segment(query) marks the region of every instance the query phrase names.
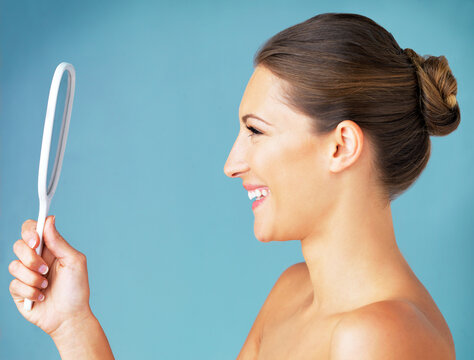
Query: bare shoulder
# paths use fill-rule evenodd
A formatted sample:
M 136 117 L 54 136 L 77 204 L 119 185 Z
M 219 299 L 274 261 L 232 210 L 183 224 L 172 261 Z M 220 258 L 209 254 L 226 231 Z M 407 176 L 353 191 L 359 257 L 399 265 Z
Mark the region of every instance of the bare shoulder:
M 275 291 L 272 295 L 274 308 L 278 309 L 277 313 L 279 313 L 284 318 L 285 314 L 282 310 L 282 308 L 290 309 L 292 305 L 300 304 L 302 300 L 302 295 L 312 292 L 312 286 L 308 268 L 306 262 L 300 262 L 290 266 L 282 272 L 280 276 L 276 282 L 274 287 Z M 274 314 L 273 319 L 277 321 L 279 317 Z
M 299 262 L 288 267 L 280 276 L 281 277 L 277 280 L 285 285 L 293 285 L 297 286 L 306 284 L 309 279 L 309 271 L 306 262 Z
M 299 300 L 295 295 L 299 290 L 310 284 L 309 272 L 305 262 L 301 262 L 292 265 L 285 269 L 280 275 L 269 294 L 268 299 L 272 307 L 278 307 L 279 303 L 288 301 L 290 299 Z
M 330 360 L 337 360 L 350 358 L 355 360 L 360 359 L 437 359 L 442 360 L 455 359 L 454 353 L 446 342 L 436 329 L 418 308 L 411 301 L 401 300 L 384 300 L 361 307 L 344 315 L 334 329 L 330 346 Z
M 282 272 L 272 288 L 262 309 L 265 308 L 265 314 L 270 313 L 274 314 L 273 310 L 277 309 L 281 314 L 280 305 L 283 303 L 288 304 L 288 301 L 298 301 L 298 297 L 294 295 L 301 289 L 308 285 L 309 273 L 307 266 L 305 262 L 302 262 L 291 265 Z
M 294 294 L 297 288 L 304 285 L 306 281 L 305 275 L 309 277 L 309 273 L 305 262 L 301 262 L 293 265 L 284 270 L 276 281 L 267 297 L 260 310 L 237 358 L 239 360 L 253 359 L 257 356 L 260 346 L 264 324 L 267 324 L 268 314 L 283 313 L 280 311 L 274 311 L 280 309 L 281 304 L 285 302 L 285 297 L 287 297 Z

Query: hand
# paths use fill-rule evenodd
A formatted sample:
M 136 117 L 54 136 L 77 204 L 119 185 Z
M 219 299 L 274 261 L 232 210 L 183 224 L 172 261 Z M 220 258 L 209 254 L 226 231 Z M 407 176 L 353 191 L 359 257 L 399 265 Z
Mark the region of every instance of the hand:
M 38 255 L 34 249 L 39 245 L 39 237 L 36 231 L 36 221 L 28 220 L 23 223 L 21 234 L 22 238 L 14 243 L 13 250 L 19 259 L 9 263 L 9 271 L 15 278 L 10 284 L 9 290 L 20 313 L 29 321 L 40 328 L 51 336 L 65 324 L 90 317 L 92 313 L 89 304 L 90 291 L 88 281 L 87 265 L 85 255 L 70 246 L 56 229 L 53 216 L 48 216 L 45 223 L 43 234 L 43 246 L 42 257 Z M 25 297 L 34 301 L 31 311 L 24 310 L 24 301 Z M 44 275 L 40 273 L 40 268 L 47 265 L 47 271 Z M 46 279 L 47 286 L 45 290 L 41 286 Z M 44 299 L 40 301 L 40 294 L 44 294 Z

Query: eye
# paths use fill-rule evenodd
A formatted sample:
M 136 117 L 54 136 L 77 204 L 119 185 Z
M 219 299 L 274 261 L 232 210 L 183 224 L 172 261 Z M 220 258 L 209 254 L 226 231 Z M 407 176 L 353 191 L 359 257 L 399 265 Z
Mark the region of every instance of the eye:
M 258 135 L 262 134 L 261 132 L 257 130 L 252 127 L 246 126 L 247 128 L 248 129 L 253 133 L 248 136 Z

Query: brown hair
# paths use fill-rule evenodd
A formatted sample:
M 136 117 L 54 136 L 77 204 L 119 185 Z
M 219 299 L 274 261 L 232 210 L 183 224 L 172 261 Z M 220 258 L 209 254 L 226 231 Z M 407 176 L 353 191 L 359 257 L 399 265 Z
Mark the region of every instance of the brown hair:
M 420 56 L 411 49 L 402 50 L 390 33 L 369 18 L 357 14 L 328 13 L 318 15 L 284 30 L 271 37 L 257 52 L 254 59 L 254 66 L 262 65 L 288 84 L 285 90 L 285 98 L 290 106 L 314 119 L 313 129 L 316 134 L 330 133 L 342 120 L 351 120 L 357 123 L 375 148 L 375 168 L 388 200 L 392 201 L 415 181 L 425 167 L 430 156 L 431 144 L 429 135 L 446 135 L 456 129 L 460 121 L 460 110 L 456 100 L 457 84 L 444 56 Z

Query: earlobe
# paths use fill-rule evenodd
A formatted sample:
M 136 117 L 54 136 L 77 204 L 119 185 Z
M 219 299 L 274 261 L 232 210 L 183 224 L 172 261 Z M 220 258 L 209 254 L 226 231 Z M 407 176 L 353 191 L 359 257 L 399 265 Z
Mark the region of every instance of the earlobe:
M 335 150 L 332 155 L 330 169 L 333 172 L 339 172 L 353 164 L 358 159 L 362 149 L 363 141 L 363 133 L 359 126 L 354 122 L 350 120 L 345 120 L 340 122 L 334 131 L 334 140 Z

